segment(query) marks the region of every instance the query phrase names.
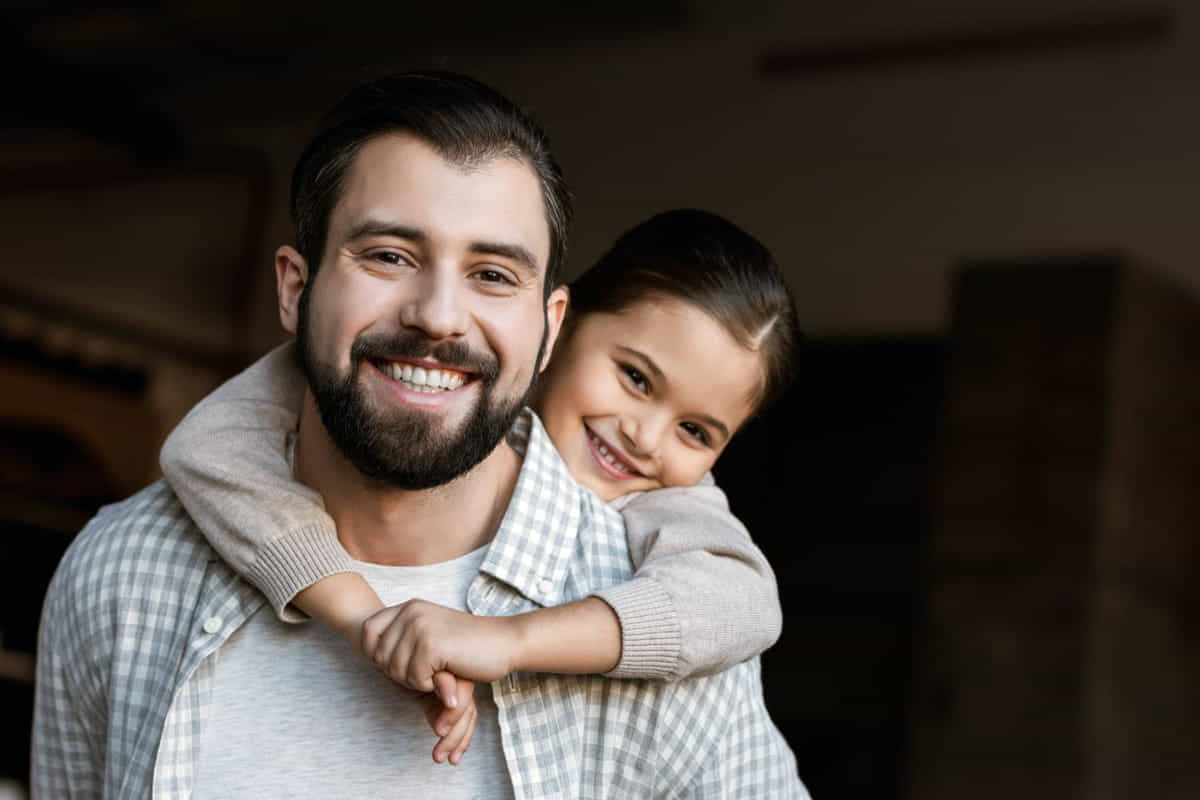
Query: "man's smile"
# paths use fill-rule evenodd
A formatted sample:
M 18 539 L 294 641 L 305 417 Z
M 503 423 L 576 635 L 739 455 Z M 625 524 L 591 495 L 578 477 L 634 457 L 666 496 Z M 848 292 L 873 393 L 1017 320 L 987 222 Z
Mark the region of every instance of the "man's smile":
M 372 360 L 373 365 L 381 372 L 410 390 L 426 393 L 438 393 L 456 390 L 474 378 L 474 375 L 455 370 L 442 366 L 420 365 L 399 361 Z
M 409 362 L 372 358 L 366 361 L 377 380 L 381 381 L 390 397 L 404 406 L 416 409 L 447 409 L 458 404 L 458 399 L 466 397 L 470 387 L 483 385 L 479 374 L 451 369 L 444 366 L 434 367 L 429 363 L 417 364 Z

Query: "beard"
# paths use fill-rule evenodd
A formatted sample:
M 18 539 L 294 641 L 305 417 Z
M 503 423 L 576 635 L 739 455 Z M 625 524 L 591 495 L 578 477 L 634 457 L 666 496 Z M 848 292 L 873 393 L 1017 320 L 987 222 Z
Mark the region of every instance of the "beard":
M 409 490 L 422 490 L 444 485 L 472 469 L 494 450 L 530 399 L 538 372 L 535 367 L 526 390 L 506 397 L 497 397 L 498 361 L 493 354 L 474 353 L 459 340 L 436 343 L 417 332 L 401 332 L 390 335 L 359 335 L 352 346 L 350 370 L 342 377 L 334 366 L 321 362 L 311 339 L 306 288 L 300 302 L 297 329 L 300 357 L 324 427 L 342 454 L 363 476 L 385 487 Z M 370 361 L 410 360 L 431 357 L 451 368 L 475 374 L 480 387 L 478 401 L 455 431 L 443 431 L 431 414 L 397 406 L 382 411 L 371 407 L 360 381 L 361 369 L 375 369 Z M 535 364 L 540 363 L 546 340 L 545 328 Z

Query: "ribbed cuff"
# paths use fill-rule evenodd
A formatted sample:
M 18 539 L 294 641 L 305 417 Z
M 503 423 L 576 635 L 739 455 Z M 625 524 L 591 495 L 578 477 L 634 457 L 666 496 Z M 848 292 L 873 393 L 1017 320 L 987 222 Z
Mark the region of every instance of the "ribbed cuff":
M 634 678 L 668 680 L 676 678 L 679 665 L 681 641 L 680 621 L 671 598 L 657 581 L 651 578 L 636 578 L 594 593 L 613 608 L 619 619 L 622 631 L 622 649 L 621 658 L 616 667 L 604 676 L 613 678 Z
M 263 592 L 281 620 L 288 622 L 299 622 L 308 619 L 305 615 L 289 605 L 296 594 L 330 575 L 354 571 L 352 561 L 340 544 L 332 527 L 312 525 L 297 529 L 269 543 L 260 551 L 256 560 L 247 571 L 247 579 Z

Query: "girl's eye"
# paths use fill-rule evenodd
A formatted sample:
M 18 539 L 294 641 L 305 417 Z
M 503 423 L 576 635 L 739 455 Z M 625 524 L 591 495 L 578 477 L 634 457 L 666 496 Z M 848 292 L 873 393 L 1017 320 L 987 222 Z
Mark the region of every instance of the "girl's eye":
M 627 378 L 634 386 L 637 390 L 643 393 L 648 393 L 650 388 L 649 382 L 643 374 L 636 368 L 630 365 L 625 364 L 621 364 L 620 368 Z
M 708 435 L 704 429 L 692 422 L 683 422 L 680 425 L 687 435 L 706 446 L 710 446 L 710 440 Z

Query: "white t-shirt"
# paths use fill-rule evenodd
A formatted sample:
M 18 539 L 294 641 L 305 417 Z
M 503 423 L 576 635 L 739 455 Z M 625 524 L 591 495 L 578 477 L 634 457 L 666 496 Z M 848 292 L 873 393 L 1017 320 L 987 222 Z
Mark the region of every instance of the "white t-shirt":
M 432 761 L 432 751 L 437 739 L 417 702 L 359 656 L 335 633 L 317 624 L 290 625 L 281 622 L 266 604 L 215 653 L 213 700 L 200 743 L 195 798 L 380 798 L 385 797 L 512 798 L 512 788 L 503 754 L 497 710 L 488 684 L 476 684 L 477 726 L 470 748 L 458 766 Z M 464 611 L 467 591 L 486 555 L 487 546 L 450 561 L 419 567 L 395 567 L 359 562 L 354 564 L 387 606 L 417 597 Z

